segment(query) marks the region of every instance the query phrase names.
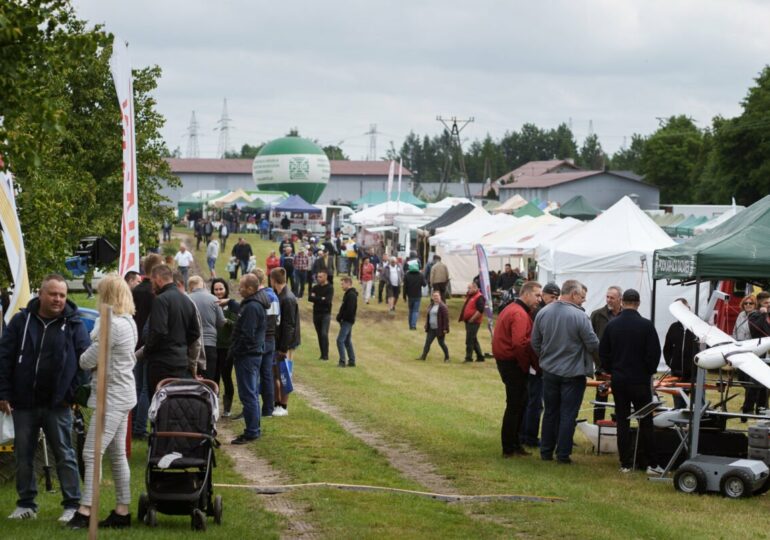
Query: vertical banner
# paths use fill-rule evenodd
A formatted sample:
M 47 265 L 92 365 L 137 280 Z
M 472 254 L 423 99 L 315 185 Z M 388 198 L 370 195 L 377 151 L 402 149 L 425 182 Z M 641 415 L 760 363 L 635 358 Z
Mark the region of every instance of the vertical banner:
M 330 225 L 330 238 L 334 238 L 335 234 L 335 221 L 336 213 L 332 212 L 331 216 Z
M 121 232 L 119 274 L 123 277 L 127 271 L 140 271 L 138 216 L 138 195 L 136 169 L 135 133 L 134 116 L 133 89 L 131 67 L 126 44 L 116 37 L 113 44 L 113 50 L 110 62 L 110 68 L 115 85 L 120 108 L 123 131 L 122 149 L 123 153 L 123 211 L 121 225 Z
M 399 158 L 399 169 L 398 178 L 397 191 L 398 195 L 397 200 L 397 207 L 400 212 L 400 201 L 402 185 L 402 171 L 403 169 L 402 164 L 402 160 L 403 159 Z
M 484 247 L 480 244 L 476 244 L 475 247 L 478 260 L 480 288 L 485 300 L 485 313 L 487 316 L 489 333 L 493 335 L 493 308 L 490 284 L 489 281 L 489 274 L 487 256 Z
M 0 223 L 2 227 L 2 236 L 14 285 L 8 309 L 4 316 L 5 323 L 10 322 L 11 317 L 21 309 L 26 306 L 30 299 L 30 289 L 26 261 L 24 243 L 17 211 L 12 178 L 10 174 L 0 172 Z
M 394 177 L 394 171 L 395 163 L 392 159 L 390 162 L 388 179 L 387 188 L 387 200 L 390 201 L 392 192 Z

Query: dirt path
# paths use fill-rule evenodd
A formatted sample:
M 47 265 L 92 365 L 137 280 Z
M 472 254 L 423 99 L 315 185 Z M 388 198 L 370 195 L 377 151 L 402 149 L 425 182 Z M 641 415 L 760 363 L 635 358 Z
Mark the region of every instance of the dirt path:
M 435 467 L 428 458 L 404 442 L 393 443 L 385 440 L 381 435 L 365 429 L 355 422 L 345 417 L 344 413 L 335 406 L 331 404 L 319 393 L 303 384 L 294 382 L 294 390 L 307 401 L 310 406 L 332 418 L 349 433 L 367 445 L 375 449 L 386 457 L 390 465 L 402 474 L 430 491 L 443 494 L 456 494 L 457 490 L 447 478 L 438 473 Z

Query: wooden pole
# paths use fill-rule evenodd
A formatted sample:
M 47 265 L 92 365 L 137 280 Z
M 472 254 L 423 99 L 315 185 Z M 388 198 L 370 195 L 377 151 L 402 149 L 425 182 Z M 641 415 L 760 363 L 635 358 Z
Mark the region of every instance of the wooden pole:
M 95 429 L 94 446 L 94 456 L 92 486 L 92 498 L 88 537 L 89 540 L 96 540 L 98 533 L 100 486 L 102 455 L 102 440 L 104 428 L 106 397 L 106 383 L 110 345 L 110 333 L 112 309 L 108 306 L 101 304 L 100 309 L 99 347 L 96 373 L 97 381 L 95 414 L 92 416 L 96 423 L 88 429 Z

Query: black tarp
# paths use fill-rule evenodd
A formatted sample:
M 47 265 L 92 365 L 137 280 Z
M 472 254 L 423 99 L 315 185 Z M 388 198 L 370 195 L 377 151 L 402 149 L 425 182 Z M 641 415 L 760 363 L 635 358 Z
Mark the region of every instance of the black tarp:
M 421 229 L 431 231 L 441 227 L 445 227 L 457 221 L 471 212 L 476 208 L 472 203 L 461 203 L 450 208 L 440 216 L 434 220 L 421 227 Z

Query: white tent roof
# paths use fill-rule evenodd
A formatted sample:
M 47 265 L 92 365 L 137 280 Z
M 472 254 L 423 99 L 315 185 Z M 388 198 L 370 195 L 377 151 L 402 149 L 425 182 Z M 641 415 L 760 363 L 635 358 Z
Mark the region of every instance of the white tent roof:
M 459 228 L 467 226 L 472 223 L 482 219 L 488 218 L 491 214 L 482 208 L 477 206 L 470 212 L 458 220 L 444 227 L 437 228 L 434 237 L 449 231 L 454 228 L 458 227 Z
M 732 208 L 720 215 L 694 228 L 694 234 L 696 235 L 701 234 L 723 223 L 731 218 L 741 211 L 744 207 L 733 206 Z
M 355 213 L 350 216 L 351 222 L 355 224 L 383 224 L 389 219 L 396 215 L 424 215 L 423 210 L 409 203 L 396 201 L 387 201 L 380 204 L 372 206 L 361 211 Z
M 427 208 L 438 208 L 447 209 L 459 204 L 467 203 L 476 204 L 470 200 L 464 197 L 446 197 L 440 201 L 432 203 L 427 204 Z
M 464 219 L 459 220 L 445 231 L 431 237 L 428 242 L 432 245 L 441 245 L 450 249 L 457 249 L 464 243 L 476 243 L 480 237 L 487 233 L 509 227 L 517 221 L 517 218 L 504 214 L 491 216 L 489 215 L 463 223 Z
M 534 255 L 538 247 L 559 237 L 583 225 L 582 221 L 569 217 L 561 219 L 546 214 L 533 219 L 528 225 L 516 234 L 491 245 L 488 251 L 489 255 L 516 256 L 523 256 L 530 257 Z M 545 221 L 544 218 L 550 218 L 550 221 Z
M 528 201 L 522 197 L 518 194 L 515 194 L 514 196 L 506 200 L 499 206 L 491 211 L 494 213 L 512 213 L 522 207 L 526 205 Z

